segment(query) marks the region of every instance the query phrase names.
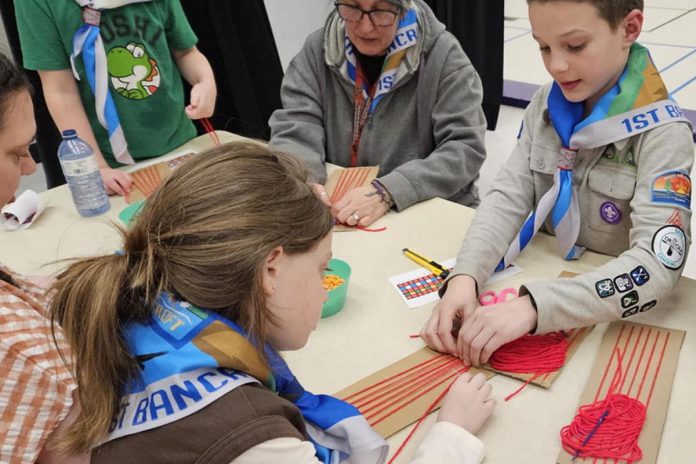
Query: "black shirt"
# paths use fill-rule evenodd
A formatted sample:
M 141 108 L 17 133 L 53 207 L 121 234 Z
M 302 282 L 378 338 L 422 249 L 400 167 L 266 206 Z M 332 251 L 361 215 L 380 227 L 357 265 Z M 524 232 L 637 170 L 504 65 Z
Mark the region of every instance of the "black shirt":
M 371 87 L 376 83 L 380 76 L 386 55 L 378 56 L 368 56 L 362 54 L 356 49 L 357 60 L 362 69 L 370 87 Z

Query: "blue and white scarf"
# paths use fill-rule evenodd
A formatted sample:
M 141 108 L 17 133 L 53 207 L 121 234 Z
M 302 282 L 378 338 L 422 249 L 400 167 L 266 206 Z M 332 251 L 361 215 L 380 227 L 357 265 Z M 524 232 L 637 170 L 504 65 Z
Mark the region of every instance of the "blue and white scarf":
M 200 410 L 239 386 L 251 383 L 260 383 L 296 405 L 304 417 L 310 439 L 315 446 L 317 457 L 324 464 L 337 464 L 349 459 L 353 462 L 370 463 L 382 463 L 386 458 L 388 448 L 385 441 L 373 430 L 355 407 L 336 398 L 326 395 L 316 395 L 304 390 L 285 362 L 273 348 L 266 346 L 269 369 L 249 341 L 245 332 L 236 324 L 211 311 L 203 310 L 165 294 L 158 296 L 157 304 L 148 323 L 131 323 L 124 329 L 124 337 L 129 349 L 141 366 L 140 375 L 131 381 L 105 442 L 165 425 L 183 418 Z
M 369 113 L 372 113 L 383 96 L 393 88 L 397 81 L 399 68 L 408 51 L 418 44 L 419 34 L 418 18 L 415 8 L 406 10 L 399 22 L 394 38 L 388 49 L 380 75 L 373 95 L 369 95 L 369 85 L 366 81 L 363 85 L 363 94 L 365 102 L 372 97 Z M 350 42 L 348 35 L 344 33 L 345 61 L 345 71 L 352 82 L 355 83 L 357 76 L 357 58 L 354 45 Z
M 82 55 L 87 78 L 95 99 L 95 111 L 100 124 L 107 130 L 112 151 L 115 158 L 119 163 L 131 165 L 135 163 L 129 152 L 126 140 L 120 122 L 114 101 L 109 90 L 109 79 L 106 54 L 100 32 L 101 11 L 116 8 L 130 4 L 147 2 L 152 0 L 75 0 L 82 8 L 83 25 L 76 32 L 73 37 L 73 51 L 70 58 L 74 76 L 79 81 L 79 75 L 76 70 L 75 61 L 79 55 Z
M 689 123 L 678 106 L 670 96 L 646 48 L 635 42 L 631 49 L 626 67 L 615 86 L 602 96 L 588 116 L 584 117 L 584 102 L 569 102 L 564 96 L 558 84 L 554 82 L 548 97 L 548 110 L 551 121 L 562 143 L 560 154 L 552 188 L 542 196 L 535 210 L 530 213 L 517 236 L 513 241 L 495 271 L 505 270 L 531 240 L 549 215 L 557 240 L 559 252 L 566 260 L 578 259 L 585 249 L 576 245 L 580 227 L 580 215 L 576 191 L 572 181 L 572 171 L 578 149 L 596 148 L 625 139 L 665 124 L 679 121 Z

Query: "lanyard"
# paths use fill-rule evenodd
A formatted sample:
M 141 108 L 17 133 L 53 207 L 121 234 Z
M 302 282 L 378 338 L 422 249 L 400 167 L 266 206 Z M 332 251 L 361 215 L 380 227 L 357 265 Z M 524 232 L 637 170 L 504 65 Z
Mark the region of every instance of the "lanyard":
M 358 150 L 361 137 L 364 126 L 369 114 L 375 88 L 374 84 L 368 88 L 368 96 L 366 100 L 363 93 L 365 78 L 362 68 L 358 62 L 356 69 L 356 75 L 354 91 L 354 112 L 350 167 L 357 167 L 358 155 Z

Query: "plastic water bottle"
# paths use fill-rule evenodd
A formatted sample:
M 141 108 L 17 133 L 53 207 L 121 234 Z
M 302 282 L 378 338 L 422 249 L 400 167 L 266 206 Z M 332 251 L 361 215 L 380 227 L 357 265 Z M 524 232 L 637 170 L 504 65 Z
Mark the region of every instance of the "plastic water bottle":
M 87 217 L 99 215 L 109 210 L 110 204 L 101 176 L 97 161 L 92 149 L 87 143 L 77 137 L 77 130 L 70 129 L 62 132 L 63 140 L 58 149 L 58 157 L 75 205 L 80 215 Z

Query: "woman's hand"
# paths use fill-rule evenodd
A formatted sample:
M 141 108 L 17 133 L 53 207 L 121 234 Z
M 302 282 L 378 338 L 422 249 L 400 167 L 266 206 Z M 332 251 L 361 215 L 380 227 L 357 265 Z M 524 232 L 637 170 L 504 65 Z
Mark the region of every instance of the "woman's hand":
M 386 214 L 389 208 L 382 200 L 379 192 L 371 185 L 354 188 L 346 193 L 341 200 L 332 206 L 332 212 L 339 222 L 345 224 L 352 226 L 368 226 L 381 217 Z

